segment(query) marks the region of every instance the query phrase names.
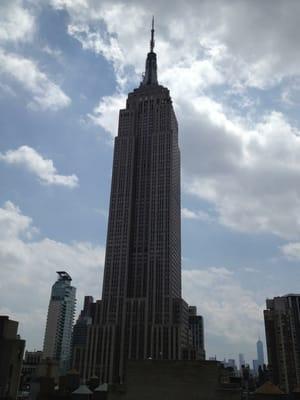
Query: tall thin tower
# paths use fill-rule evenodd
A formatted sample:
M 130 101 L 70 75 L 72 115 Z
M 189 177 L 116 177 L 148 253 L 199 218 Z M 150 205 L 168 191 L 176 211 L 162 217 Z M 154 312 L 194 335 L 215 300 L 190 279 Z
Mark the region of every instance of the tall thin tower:
M 152 20 L 150 48 L 146 61 L 145 73 L 140 86 L 128 95 L 125 109 L 120 110 L 118 134 L 115 140 L 109 215 L 102 299 L 97 306 L 95 322 L 90 332 L 89 362 L 86 371 L 86 376 L 97 375 L 103 382 L 124 381 L 126 361 L 132 359 L 164 359 L 173 360 L 188 356 L 184 354 L 189 338 L 188 315 L 188 305 L 181 299 L 181 232 L 180 177 L 180 153 L 178 145 L 178 127 L 169 90 L 158 83 L 157 76 L 157 60 L 154 51 L 154 21 Z
M 257 365 L 263 367 L 264 363 L 264 354 L 263 343 L 259 338 L 256 344 L 257 350 Z
M 70 366 L 72 332 L 76 301 L 76 288 L 71 285 L 71 277 L 66 271 L 57 271 L 58 278 L 52 287 L 48 311 L 45 333 L 43 351 L 43 358 L 49 358 L 59 361 L 60 373 L 65 373 Z

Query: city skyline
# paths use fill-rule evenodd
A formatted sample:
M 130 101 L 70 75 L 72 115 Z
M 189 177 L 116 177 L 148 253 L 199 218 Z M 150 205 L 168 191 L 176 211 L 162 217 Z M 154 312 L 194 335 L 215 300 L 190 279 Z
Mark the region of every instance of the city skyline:
M 0 170 L 3 187 L 0 197 L 0 241 L 1 281 L 6 283 L 1 289 L 0 312 L 20 321 L 20 333 L 27 340 L 28 349 L 41 348 L 51 284 L 55 271 L 62 268 L 69 272 L 78 291 L 79 306 L 85 294 L 99 298 L 102 278 L 112 157 L 112 138 L 117 132 L 118 109 L 125 107 L 125 94 L 138 85 L 144 66 L 144 51 L 149 40 L 147 27 L 152 15 L 156 16 L 160 82 L 170 88 L 180 128 L 179 133 L 183 156 L 182 228 L 183 232 L 183 297 L 191 304 L 195 304 L 204 319 L 207 356 L 217 354 L 219 359 L 236 357 L 241 351 L 249 361 L 255 358 L 255 341 L 258 336 L 264 338 L 263 313 L 265 299 L 297 291 L 299 247 L 298 194 L 299 122 L 297 114 L 298 96 L 298 53 L 292 49 L 291 29 L 298 30 L 291 1 L 285 19 L 281 19 L 282 8 L 256 4 L 257 9 L 241 0 L 235 8 L 228 2 L 205 2 L 188 6 L 178 1 L 171 11 L 155 2 L 150 8 L 146 3 L 124 5 L 104 2 L 100 5 L 52 0 L 48 5 L 14 0 L 0 5 L 3 28 L 0 32 L 0 97 L 1 109 Z M 282 22 L 280 33 L 267 30 L 272 24 L 271 15 Z M 266 24 L 256 30 L 257 15 L 265 16 Z M 240 39 L 241 21 L 247 21 L 243 28 L 244 42 Z M 19 22 L 12 29 L 11 21 Z M 57 29 L 54 33 L 51 28 L 54 23 Z

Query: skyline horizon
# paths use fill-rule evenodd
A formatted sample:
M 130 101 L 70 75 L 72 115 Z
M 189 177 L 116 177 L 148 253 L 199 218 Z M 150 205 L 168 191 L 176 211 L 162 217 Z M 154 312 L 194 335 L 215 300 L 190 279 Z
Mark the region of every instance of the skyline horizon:
M 94 4 L 89 0 L 82 0 L 82 9 L 76 4 L 61 0 L 51 0 L 39 6 L 34 0 L 28 5 L 22 0 L 13 0 L 0 6 L 4 28 L 0 32 L 0 98 L 3 133 L 0 140 L 0 175 L 3 185 L 0 201 L 0 275 L 1 282 L 0 312 L 20 321 L 20 331 L 30 347 L 41 342 L 47 303 L 53 271 L 66 264 L 78 293 L 77 309 L 85 294 L 100 299 L 104 261 L 112 159 L 112 140 L 117 131 L 117 113 L 125 104 L 126 93 L 138 85 L 149 40 L 146 25 L 149 13 L 162 16 L 158 23 L 159 35 L 156 39 L 161 83 L 169 87 L 179 124 L 180 146 L 182 150 L 182 266 L 183 296 L 191 304 L 195 304 L 204 319 L 205 346 L 207 355 L 237 359 L 240 352 L 253 362 L 255 351 L 254 337 L 261 337 L 266 349 L 263 316 L 266 299 L 295 292 L 300 274 L 298 266 L 300 255 L 300 221 L 298 217 L 300 192 L 297 185 L 300 174 L 300 120 L 297 114 L 299 87 L 298 60 L 289 29 L 297 31 L 291 0 L 279 35 L 273 32 L 269 6 L 255 4 L 267 23 L 256 32 L 257 8 L 242 0 L 237 7 L 225 1 L 223 7 L 212 7 L 209 2 L 185 6 L 179 0 L 170 11 L 155 1 L 150 8 L 146 0 L 138 4 L 112 3 Z M 130 18 L 131 24 L 119 24 L 120 18 Z M 279 8 L 271 9 L 276 19 L 281 16 Z M 214 26 L 214 20 L 219 21 L 220 30 Z M 260 34 L 265 40 L 255 40 Z

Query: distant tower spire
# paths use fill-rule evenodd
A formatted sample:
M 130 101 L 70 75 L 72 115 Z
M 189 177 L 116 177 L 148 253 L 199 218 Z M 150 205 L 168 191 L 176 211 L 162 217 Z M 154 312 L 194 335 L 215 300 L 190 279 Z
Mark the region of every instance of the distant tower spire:
M 155 43 L 154 38 L 154 15 L 152 18 L 152 26 L 151 33 L 150 48 L 150 52 L 153 52 L 154 47 Z
M 155 41 L 154 38 L 154 17 L 152 17 L 151 39 L 150 42 L 150 51 L 147 56 L 146 62 L 145 73 L 143 79 L 141 83 L 142 86 L 147 85 L 156 85 L 158 84 L 157 77 L 157 66 L 156 55 L 153 50 L 154 50 Z

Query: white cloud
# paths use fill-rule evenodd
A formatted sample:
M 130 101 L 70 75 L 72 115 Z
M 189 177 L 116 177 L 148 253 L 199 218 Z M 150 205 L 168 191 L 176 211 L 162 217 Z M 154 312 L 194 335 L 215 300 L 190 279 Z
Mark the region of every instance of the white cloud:
M 219 268 L 212 267 L 201 269 L 183 270 L 183 295 L 189 304 L 197 305 L 198 313 L 204 316 L 205 333 L 211 342 L 214 337 L 221 337 L 228 343 L 234 343 L 236 348 L 248 348 L 253 345 L 253 340 L 262 329 L 263 320 L 262 315 L 263 305 L 258 303 L 255 294 L 251 290 L 243 288 L 232 272 L 226 268 Z
M 106 96 L 101 99 L 98 105 L 94 109 L 92 114 L 88 114 L 88 118 L 94 123 L 102 127 L 113 137 L 117 136 L 118 128 L 118 120 L 119 110 L 125 108 L 126 104 L 126 99 L 125 95 L 121 94 L 116 94 L 112 96 Z
M 300 30 L 297 17 L 300 10 L 300 4 L 291 0 L 282 4 L 276 1 L 276 6 L 272 3 L 261 3 L 244 1 L 234 2 L 220 0 L 192 1 L 187 4 L 181 0 L 174 1 L 171 8 L 159 1 L 133 1 L 126 3 L 111 1 L 95 2 L 91 0 L 70 1 L 52 0 L 53 7 L 67 10 L 71 18 L 69 33 L 75 37 L 87 48 L 101 53 L 111 61 L 133 66 L 138 72 L 142 72 L 143 64 L 141 57 L 141 43 L 148 44 L 149 32 L 144 28 L 150 25 L 150 16 L 154 14 L 157 18 L 157 43 L 161 68 L 167 73 L 167 69 L 174 67 L 176 71 L 181 64 L 185 66 L 179 71 L 184 74 L 190 70 L 191 74 L 198 64 L 196 60 L 211 63 L 209 77 L 213 71 L 219 71 L 214 77 L 220 82 L 220 76 L 225 77 L 227 82 L 262 88 L 276 85 L 286 77 L 299 75 L 300 55 L 295 51 Z M 107 31 L 105 35 L 94 28 L 97 22 L 104 23 Z M 120 21 L 130 21 L 130 23 L 120 23 Z M 281 21 L 275 25 L 274 21 Z
M 289 259 L 292 260 L 300 260 L 300 242 L 292 242 L 284 245 L 281 248 L 282 253 Z
M 226 111 L 217 103 L 200 98 L 192 106 L 183 104 L 180 112 L 182 117 L 181 121 L 185 134 L 183 145 L 184 185 L 186 191 L 214 204 L 219 215 L 219 220 L 224 224 L 234 229 L 247 232 L 256 232 L 272 233 L 288 239 L 298 237 L 300 230 L 299 214 L 300 210 L 300 191 L 298 183 L 300 176 L 300 132 L 289 124 L 282 113 L 274 112 L 266 115 L 256 124 L 249 126 L 247 120 L 232 116 L 228 117 Z
M 51 81 L 45 73 L 40 70 L 35 62 L 19 55 L 5 52 L 0 48 L 0 77 L 3 75 L 19 83 L 24 89 L 30 93 L 33 97 L 29 104 L 33 109 L 50 110 L 55 111 L 68 106 L 71 102 L 71 100 L 62 90 L 58 85 Z
M 10 201 L 6 201 L 3 208 L 0 208 L 0 226 L 7 228 L 0 230 L 0 236 L 1 240 L 8 239 L 15 237 L 20 236 L 25 232 L 31 235 L 32 225 L 32 220 L 29 216 L 22 215 L 20 209 Z
M 50 46 L 46 45 L 41 49 L 44 51 L 44 52 L 50 56 L 51 56 L 59 61 L 61 61 L 63 54 L 61 50 L 56 48 L 51 48 Z
M 104 249 L 87 242 L 64 243 L 47 238 L 32 239 L 31 234 L 36 230 L 30 217 L 23 215 L 19 208 L 11 202 L 6 202 L 0 212 L 0 314 L 6 313 L 20 322 L 21 334 L 27 341 L 28 349 L 41 346 L 44 333 L 48 305 L 51 287 L 55 280 L 57 270 L 66 270 L 73 279 L 73 284 L 77 289 L 78 308 L 81 308 L 83 296 L 89 294 L 99 297 L 100 280 L 102 274 L 104 259 Z
M 176 99 L 183 96 L 188 97 L 193 97 L 204 89 L 213 85 L 218 85 L 224 83 L 224 78 L 211 59 L 205 60 L 190 60 L 187 62 L 179 62 L 173 66 L 172 65 L 168 67 L 159 74 L 159 78 L 166 86 L 171 88 L 172 92 L 172 96 Z
M 8 95 L 14 97 L 16 97 L 17 96 L 15 92 L 10 86 L 5 83 L 0 82 L 0 95 L 3 97 Z
M 29 171 L 33 173 L 39 178 L 42 183 L 49 185 L 59 185 L 68 187 L 73 188 L 78 186 L 78 180 L 77 176 L 73 174 L 68 176 L 58 174 L 56 169 L 53 164 L 52 160 L 43 158 L 37 151 L 32 148 L 28 146 L 22 146 L 15 150 L 9 150 L 3 154 L 0 153 L 0 160 L 12 165 L 17 165 L 23 167 Z
M 181 211 L 181 217 L 185 219 L 198 220 L 207 221 L 211 220 L 211 216 L 207 213 L 201 210 L 194 211 L 187 208 L 182 208 Z
M 10 42 L 27 41 L 31 39 L 35 29 L 35 23 L 34 16 L 30 13 L 28 9 L 24 8 L 24 2 L 21 0 L 2 0 L 0 3 L 0 42 Z
M 300 57 L 294 53 L 300 31 L 297 16 L 300 11 L 300 4 L 290 1 L 288 6 L 259 4 L 242 1 L 233 4 L 229 1 L 209 1 L 185 3 L 179 0 L 174 2 L 172 10 L 161 2 L 133 1 L 129 4 L 107 1 L 98 3 L 88 0 L 73 1 L 52 0 L 53 7 L 63 8 L 69 13 L 70 21 L 68 32 L 80 42 L 84 48 L 103 55 L 114 67 L 116 79 L 119 84 L 118 93 L 104 97 L 88 117 L 115 136 L 117 130 L 118 110 L 125 105 L 125 97 L 122 93 L 127 91 L 126 83 L 135 86 L 143 69 L 149 38 L 149 15 L 159 15 L 156 31 L 156 47 L 158 55 L 159 80 L 170 88 L 178 117 L 182 141 L 184 177 L 184 189 L 215 205 L 220 222 L 231 228 L 246 232 L 272 233 L 285 238 L 295 238 L 300 232 L 300 222 L 298 217 L 300 209 L 299 168 L 300 132 L 290 124 L 286 116 L 277 111 L 261 112 L 259 101 L 252 98 L 249 88 L 255 87 L 265 91 L 280 85 L 283 101 L 291 101 L 291 85 L 285 88 L 285 81 L 292 82 L 299 76 Z M 223 97 L 212 94 L 217 85 L 225 85 L 227 94 Z M 285 20 L 279 27 L 272 22 L 282 18 L 284 12 Z M 122 25 L 122 20 L 132 21 Z
M 66 95 L 60 87 L 50 79 L 44 71 L 41 71 L 37 63 L 31 59 L 27 58 L 17 53 L 21 50 L 21 45 L 27 42 L 33 42 L 34 35 L 36 27 L 35 20 L 35 14 L 38 5 L 33 2 L 28 2 L 21 0 L 4 0 L 0 2 L 0 89 L 6 94 L 15 95 L 16 91 L 14 87 L 16 83 L 33 97 L 28 102 L 28 106 L 36 110 L 51 110 L 55 111 L 68 106 L 71 102 L 70 98 Z M 43 50 L 58 57 L 57 51 L 52 50 L 46 45 Z
M 125 71 L 124 72 L 125 57 L 119 46 L 117 39 L 113 37 L 109 37 L 105 39 L 101 37 L 100 32 L 91 32 L 88 25 L 72 25 L 72 24 L 68 26 L 68 33 L 77 39 L 82 45 L 83 49 L 91 50 L 98 54 L 102 54 L 108 61 L 112 62 L 114 69 L 116 72 L 117 81 L 121 88 L 125 84 L 126 80 Z

